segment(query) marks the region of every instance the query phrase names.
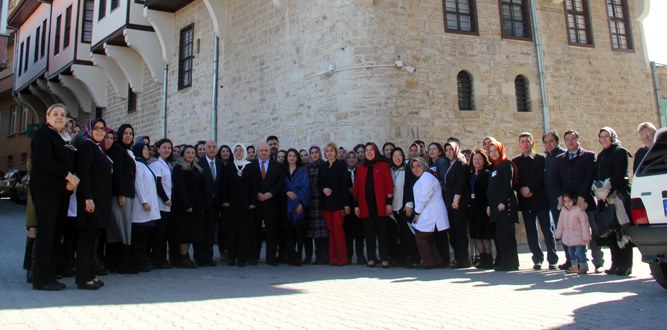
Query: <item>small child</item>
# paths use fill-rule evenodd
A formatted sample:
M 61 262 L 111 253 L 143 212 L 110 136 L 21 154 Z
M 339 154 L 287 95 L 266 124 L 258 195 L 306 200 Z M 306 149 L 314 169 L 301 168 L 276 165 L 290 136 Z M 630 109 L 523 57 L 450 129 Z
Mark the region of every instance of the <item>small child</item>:
M 586 212 L 579 207 L 576 207 L 576 196 L 565 193 L 562 198 L 564 207 L 560 213 L 555 239 L 562 239 L 562 243 L 567 247 L 567 252 L 572 260 L 573 266 L 565 272 L 569 273 L 587 274 L 586 244 L 591 241 L 591 230 L 588 218 Z

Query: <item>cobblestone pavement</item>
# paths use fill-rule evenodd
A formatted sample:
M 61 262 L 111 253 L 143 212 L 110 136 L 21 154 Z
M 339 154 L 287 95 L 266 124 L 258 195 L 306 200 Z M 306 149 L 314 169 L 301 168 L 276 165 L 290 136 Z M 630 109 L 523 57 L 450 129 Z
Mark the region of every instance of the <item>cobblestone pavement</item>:
M 421 270 L 398 268 L 383 269 L 358 266 L 334 267 L 329 266 L 275 267 L 263 265 L 242 268 L 222 266 L 186 270 L 182 269 L 158 270 L 138 275 L 111 275 L 102 277 L 107 285 L 98 291 L 76 290 L 72 278 L 63 279 L 69 288 L 59 292 L 33 291 L 25 281 L 25 274 L 21 267 L 25 242 L 24 223 L 24 208 L 3 199 L 0 207 L 0 329 L 159 329 L 184 328 L 194 329 L 285 328 L 335 329 L 362 328 L 430 329 L 435 328 L 512 328 L 533 329 L 556 328 L 635 328 L 658 329 L 665 328 L 663 314 L 667 299 L 667 291 L 658 286 L 650 276 L 648 266 L 640 262 L 639 252 L 635 252 L 635 263 L 632 277 L 598 275 L 566 275 L 557 271 L 533 271 L 527 248 L 521 247 L 521 270 L 509 273 L 464 269 Z M 605 250 L 606 260 L 610 253 Z

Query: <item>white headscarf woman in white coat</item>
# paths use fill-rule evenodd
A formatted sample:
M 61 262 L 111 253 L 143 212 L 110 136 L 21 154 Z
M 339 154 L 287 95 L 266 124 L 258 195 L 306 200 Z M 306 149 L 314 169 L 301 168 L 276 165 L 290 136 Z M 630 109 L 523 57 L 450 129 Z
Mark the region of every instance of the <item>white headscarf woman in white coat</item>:
M 434 268 L 439 266 L 444 262 L 438 251 L 434 241 L 434 231 L 443 231 L 449 228 L 449 223 L 440 184 L 437 178 L 428 171 L 428 165 L 424 159 L 420 157 L 416 157 L 410 163 L 411 169 L 417 180 L 413 187 L 414 199 L 414 207 L 415 216 L 413 222 L 413 227 L 415 230 L 415 238 L 422 261 L 419 268 Z

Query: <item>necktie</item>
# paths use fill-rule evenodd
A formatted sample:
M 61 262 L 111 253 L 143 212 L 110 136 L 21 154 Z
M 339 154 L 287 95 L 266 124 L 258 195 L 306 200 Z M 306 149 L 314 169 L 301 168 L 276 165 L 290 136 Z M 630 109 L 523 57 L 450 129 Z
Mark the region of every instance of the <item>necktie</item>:
M 568 156 L 569 160 L 573 159 L 575 157 L 575 153 L 571 152 L 570 152 Z
M 210 161 L 210 165 L 212 177 L 215 182 L 216 179 L 216 174 L 215 161 Z
M 264 179 L 266 175 L 265 164 L 267 163 L 263 161 L 262 163 L 261 161 L 261 170 L 262 178 Z

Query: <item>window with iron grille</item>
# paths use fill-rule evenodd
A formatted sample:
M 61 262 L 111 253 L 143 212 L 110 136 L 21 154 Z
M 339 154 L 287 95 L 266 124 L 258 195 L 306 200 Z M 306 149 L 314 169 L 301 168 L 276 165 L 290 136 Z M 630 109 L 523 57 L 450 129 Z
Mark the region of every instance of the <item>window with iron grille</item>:
M 590 17 L 587 0 L 565 0 L 564 2 L 568 33 L 568 39 L 570 44 L 583 45 L 592 45 L 593 42 L 591 30 Z
M 531 102 L 529 84 L 528 79 L 522 75 L 518 75 L 515 79 L 515 89 L 517 108 L 517 112 L 532 112 L 531 106 Z
M 477 32 L 477 17 L 475 0 L 444 0 L 445 22 L 445 30 L 448 32 L 468 32 L 473 33 Z
M 475 110 L 474 105 L 474 97 L 473 80 L 472 76 L 469 72 L 465 71 L 460 71 L 457 76 L 457 81 L 458 103 L 459 110 L 464 111 L 471 111 Z
M 61 28 L 62 15 L 58 15 L 56 21 L 55 33 L 54 42 L 54 55 L 58 54 L 60 50 L 60 46 Z
M 127 111 L 128 113 L 132 113 L 137 111 L 137 95 L 128 84 L 128 99 L 127 97 L 128 102 Z
M 503 37 L 507 37 L 527 39 L 531 39 L 531 27 L 529 9 L 529 4 L 527 0 L 500 0 L 501 22 L 502 33 Z
M 194 25 L 192 24 L 180 30 L 179 60 L 178 89 L 182 89 L 191 86 L 192 82 L 192 70 L 194 54 L 193 52 L 194 40 Z
M 69 46 L 70 42 L 71 27 L 72 13 L 72 7 L 71 5 L 66 9 L 65 16 L 64 30 L 63 37 L 63 49 L 67 48 Z
M 105 17 L 106 13 L 106 4 L 107 0 L 100 0 L 99 3 L 98 17 L 98 21 Z
M 39 26 L 36 28 L 35 39 L 35 50 L 33 60 L 34 64 L 35 63 L 37 62 L 39 58 L 40 48 L 40 42 L 41 30 L 41 26 Z
M 611 44 L 613 49 L 629 50 L 633 49 L 630 26 L 628 18 L 627 1 L 623 0 L 606 0 L 607 11 L 608 15 L 611 38 Z
M 84 6 L 83 11 L 83 15 L 81 33 L 81 42 L 86 43 L 91 43 L 92 38 L 92 34 L 94 11 L 94 0 L 85 0 L 83 6 Z

